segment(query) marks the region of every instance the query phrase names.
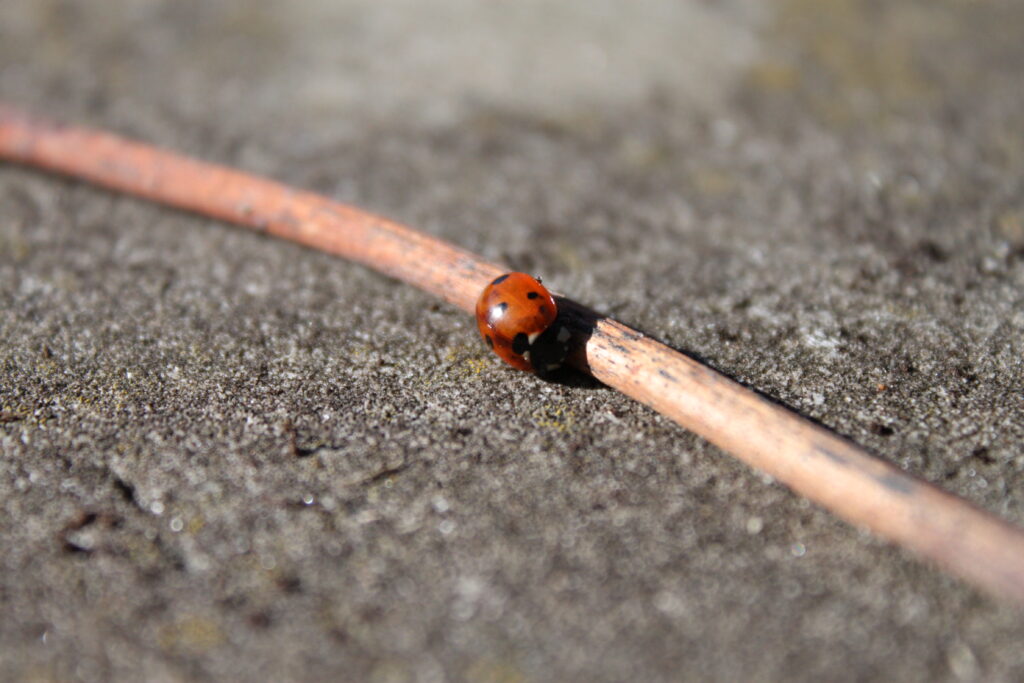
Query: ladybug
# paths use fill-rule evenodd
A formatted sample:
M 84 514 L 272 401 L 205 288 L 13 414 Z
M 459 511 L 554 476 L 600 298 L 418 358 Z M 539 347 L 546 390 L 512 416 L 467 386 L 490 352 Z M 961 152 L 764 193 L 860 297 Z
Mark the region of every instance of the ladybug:
M 567 354 L 570 332 L 558 319 L 558 309 L 554 298 L 538 279 L 522 272 L 510 272 L 495 278 L 483 291 L 476 305 L 476 315 L 479 331 L 485 342 L 503 361 L 518 369 L 543 375 L 560 367 Z

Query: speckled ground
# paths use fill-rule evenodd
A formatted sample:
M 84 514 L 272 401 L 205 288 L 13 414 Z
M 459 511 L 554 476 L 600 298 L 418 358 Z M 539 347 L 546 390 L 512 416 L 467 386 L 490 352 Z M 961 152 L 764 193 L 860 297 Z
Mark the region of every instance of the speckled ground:
M 604 387 L 551 385 L 505 369 L 484 352 L 470 319 L 414 290 L 323 254 L 22 169 L 0 164 L 0 676 L 4 680 L 809 680 L 1019 680 L 1024 677 L 1024 616 L 845 524 L 657 415 Z M 896 463 L 1012 521 L 1024 525 L 1024 87 L 1024 7 L 1018 2 L 797 0 L 672 3 L 397 1 L 274 3 L 6 0 L 0 6 L 0 99 L 66 120 L 99 125 L 363 205 L 545 278 L 556 289 L 700 357 Z

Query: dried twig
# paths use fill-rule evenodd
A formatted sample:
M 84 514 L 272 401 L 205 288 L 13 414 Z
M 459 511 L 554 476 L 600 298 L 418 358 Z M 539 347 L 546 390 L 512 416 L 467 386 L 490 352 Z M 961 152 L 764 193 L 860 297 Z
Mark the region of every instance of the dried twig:
M 712 369 L 616 321 L 593 312 L 567 299 L 559 303 L 575 333 L 573 363 L 599 380 L 648 405 L 854 524 L 861 525 L 930 559 L 991 592 L 1024 603 L 1024 532 L 878 459 L 852 443 L 763 398 Z M 506 269 L 437 239 L 385 219 L 311 193 L 94 130 L 57 126 L 0 106 L 0 157 L 72 176 L 113 189 L 221 219 L 339 255 L 430 292 L 470 313 L 484 285 Z

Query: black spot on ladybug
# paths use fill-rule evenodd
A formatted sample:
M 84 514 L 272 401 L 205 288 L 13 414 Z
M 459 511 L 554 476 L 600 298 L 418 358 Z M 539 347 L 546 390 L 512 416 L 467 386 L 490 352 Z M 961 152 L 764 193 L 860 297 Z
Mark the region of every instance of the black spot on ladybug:
M 514 337 L 512 345 L 513 352 L 517 354 L 522 354 L 530 348 L 529 340 L 526 333 L 520 332 Z
M 498 304 L 497 304 L 496 308 L 503 314 L 506 312 L 509 306 L 507 302 L 502 302 Z
M 547 313 L 547 309 L 546 305 L 542 304 L 538 307 L 538 309 L 541 315 L 546 315 Z
M 531 291 L 527 294 L 527 298 L 532 300 L 533 299 L 539 298 L 539 293 Z
M 494 347 L 492 338 L 488 335 L 485 335 L 485 341 L 489 348 L 493 349 L 493 347 Z
M 491 284 L 495 285 L 499 284 L 509 277 L 509 274 L 505 274 L 501 276 L 500 276 L 494 280 L 493 280 Z

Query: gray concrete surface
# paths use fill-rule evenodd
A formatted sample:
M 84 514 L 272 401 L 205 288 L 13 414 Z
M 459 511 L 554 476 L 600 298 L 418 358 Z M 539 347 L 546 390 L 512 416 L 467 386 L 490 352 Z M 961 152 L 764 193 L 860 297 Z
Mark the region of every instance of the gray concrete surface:
M 853 529 L 650 411 L 603 387 L 552 385 L 505 369 L 485 354 L 469 318 L 409 288 L 322 254 L 19 168 L 0 164 L 0 680 L 869 680 L 1019 680 L 1024 677 L 1024 615 Z M 910 470 L 1018 524 L 1024 524 L 1024 305 L 1024 48 L 1020 2 L 809 0 L 706 2 L 334 2 L 274 3 L 5 0 L 0 5 L 0 98 L 64 120 L 96 124 L 358 203 L 539 275 L 560 290 L 692 353 Z

